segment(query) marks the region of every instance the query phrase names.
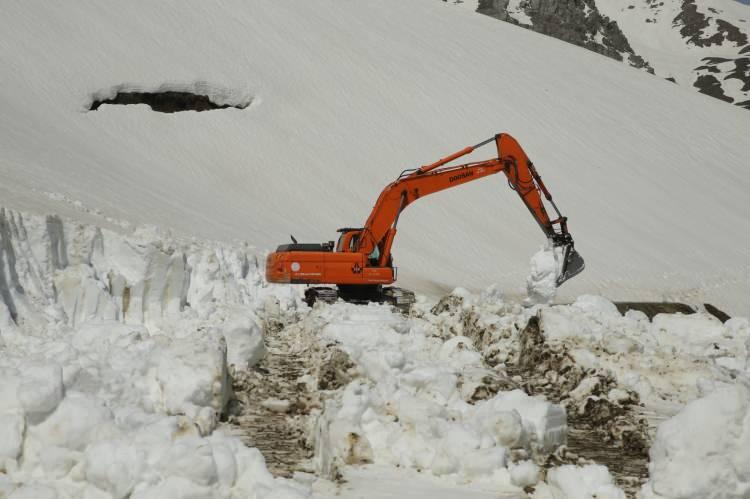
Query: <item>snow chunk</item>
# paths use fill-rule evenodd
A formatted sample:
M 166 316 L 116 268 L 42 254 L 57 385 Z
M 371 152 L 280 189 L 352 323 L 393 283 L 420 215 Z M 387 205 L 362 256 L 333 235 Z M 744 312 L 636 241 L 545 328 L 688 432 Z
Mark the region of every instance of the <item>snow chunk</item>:
M 216 341 L 210 337 L 205 337 L 200 334 L 194 334 L 188 338 L 175 340 L 170 344 L 155 350 L 150 361 L 152 366 L 147 375 L 153 407 L 168 414 L 185 414 L 194 418 L 198 409 L 204 407 L 211 408 L 217 413 L 222 411 L 229 397 L 230 386 L 228 382 L 226 359 L 226 345 L 223 339 Z M 209 429 L 213 429 L 215 422 L 208 422 Z
M 83 450 L 90 442 L 97 428 L 101 425 L 112 420 L 112 414 L 102 403 L 92 396 L 77 392 L 70 392 L 65 397 L 54 412 L 42 423 L 27 430 L 33 438 L 48 446 L 56 446 L 74 450 Z
M 605 317 L 615 317 L 619 318 L 621 315 L 614 304 L 604 297 L 596 295 L 583 295 L 578 297 L 572 306 L 585 314 L 592 315 L 599 315 Z
M 725 336 L 726 328 L 719 320 L 712 316 L 705 314 L 684 315 L 680 314 L 658 314 L 653 319 L 651 331 L 661 346 L 671 347 L 676 351 L 701 355 L 706 354 L 716 356 L 722 352 L 721 345 Z
M 539 480 L 540 468 L 533 461 L 527 460 L 529 461 L 522 461 L 518 463 L 511 463 L 509 466 L 509 470 L 511 478 L 511 482 L 518 487 L 526 487 L 536 485 Z
M 545 452 L 550 452 L 566 442 L 567 426 L 567 415 L 564 407 L 549 402 L 540 397 L 533 397 L 520 390 L 515 390 L 508 392 L 501 392 L 478 409 L 476 414 L 478 418 L 491 417 L 493 413 L 498 413 L 502 411 L 516 411 L 523 422 L 523 430 L 532 440 L 532 447 Z M 511 419 L 505 418 L 503 424 L 509 423 Z
M 564 465 L 559 467 L 550 469 L 547 474 L 547 481 L 553 490 L 558 489 L 566 499 L 625 499 L 626 497 L 623 491 L 616 486 L 612 477 L 606 467 L 601 465 L 587 465 L 582 467 L 571 465 Z M 559 497 L 547 489 L 547 495 L 538 492 L 533 495 L 535 499 Z
M 660 497 L 700 498 L 707 497 L 745 497 L 750 487 L 750 399 L 750 388 L 738 385 L 721 387 L 704 398 L 691 402 L 679 413 L 659 426 L 656 437 L 650 452 L 650 480 L 643 489 Z
M 560 269 L 560 265 L 559 261 L 561 257 L 555 249 L 549 243 L 536 252 L 531 260 L 531 270 L 526 282 L 528 296 L 525 301 L 525 305 L 548 304 L 554 300 L 557 290 L 556 281 L 558 277 Z
M 222 329 L 223 335 L 226 341 L 227 349 L 227 363 L 243 369 L 252 367 L 260 361 L 265 354 L 265 348 L 263 334 L 257 318 L 246 310 L 241 313 L 236 313 L 232 315 L 226 320 Z

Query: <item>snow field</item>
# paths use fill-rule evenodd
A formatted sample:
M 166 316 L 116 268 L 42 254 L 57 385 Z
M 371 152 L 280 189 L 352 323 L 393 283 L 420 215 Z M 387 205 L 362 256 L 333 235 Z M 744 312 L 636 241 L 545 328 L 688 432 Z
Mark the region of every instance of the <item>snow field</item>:
M 267 497 L 303 497 L 305 489 L 283 483 L 271 477 L 259 452 L 216 430 L 217 420 L 229 397 L 228 365 L 246 369 L 264 355 L 259 315 L 269 307 L 294 303 L 289 288 L 265 289 L 251 248 L 192 241 L 179 242 L 152 228 L 144 228 L 127 237 L 108 231 L 63 221 L 55 217 L 42 218 L 4 210 L 0 214 L 0 379 L 0 494 L 12 497 Z

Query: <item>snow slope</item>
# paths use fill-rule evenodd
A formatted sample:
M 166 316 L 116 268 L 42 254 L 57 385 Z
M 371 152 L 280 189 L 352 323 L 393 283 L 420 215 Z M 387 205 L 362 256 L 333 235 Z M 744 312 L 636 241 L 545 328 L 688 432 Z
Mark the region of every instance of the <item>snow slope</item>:
M 626 2 L 615 0 L 587 0 L 575 2 L 556 0 L 488 0 L 469 2 L 451 0 L 450 4 L 455 4 L 498 19 L 522 26 L 624 62 L 676 83 L 741 107 L 750 109 L 750 46 L 749 31 L 750 8 L 738 2 L 719 0 L 637 0 Z
M 616 0 L 597 0 L 597 6 L 609 17 L 616 20 L 636 52 L 643 56 L 653 67 L 657 75 L 673 79 L 680 85 L 699 87 L 702 91 L 750 109 L 750 7 L 741 3 L 716 0 L 687 1 L 669 0 L 660 3 L 644 0 L 624 4 Z M 702 80 L 708 78 L 716 81 L 720 90 L 709 92 Z
M 107 225 L 115 218 L 169 226 L 181 233 L 220 239 L 245 239 L 269 249 L 294 235 L 302 241 L 333 239 L 335 228 L 363 222 L 380 189 L 404 168 L 418 166 L 505 129 L 521 141 L 566 215 L 588 269 L 564 288 L 561 300 L 592 291 L 616 298 L 706 300 L 735 313 L 747 314 L 750 276 L 749 224 L 737 204 L 747 198 L 750 118 L 747 113 L 632 70 L 578 48 L 432 0 L 365 2 L 232 1 L 209 5 L 201 2 L 5 2 L 0 20 L 0 194 L 3 204 L 37 212 L 56 212 Z M 529 257 L 544 241 L 528 214 L 502 180 L 492 179 L 416 203 L 402 216 L 394 252 L 403 284 L 433 295 L 458 285 L 479 288 L 498 281 L 508 293 L 522 293 Z M 160 115 L 143 106 L 102 106 L 97 112 L 85 112 L 93 98 L 110 95 L 116 89 L 199 89 L 224 102 L 252 103 L 246 109 Z

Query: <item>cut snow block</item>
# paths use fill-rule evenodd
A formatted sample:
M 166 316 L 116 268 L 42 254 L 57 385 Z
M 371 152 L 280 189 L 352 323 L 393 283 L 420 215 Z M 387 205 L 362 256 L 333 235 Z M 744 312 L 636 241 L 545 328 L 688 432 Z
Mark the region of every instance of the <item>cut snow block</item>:
M 226 345 L 224 339 L 217 334 L 206 335 L 194 334 L 187 338 L 175 340 L 168 346 L 154 351 L 150 360 L 152 367 L 148 375 L 151 387 L 151 401 L 155 409 L 174 415 L 179 414 L 197 414 L 201 408 L 209 407 L 218 413 L 222 412 L 228 400 L 230 387 L 228 380 L 226 357 Z
M 266 351 L 264 343 L 263 333 L 256 317 L 247 310 L 242 313 L 234 314 L 227 318 L 222 328 L 222 332 L 226 341 L 227 349 L 227 363 L 238 368 L 244 369 L 252 367 L 260 361 L 264 356 Z
M 746 497 L 750 486 L 750 389 L 741 385 L 721 387 L 703 398 L 690 402 L 682 411 L 659 426 L 654 442 L 649 452 L 650 456 L 649 472 L 650 480 L 644 488 L 659 496 L 697 499 L 708 497 L 736 498 Z
M 567 415 L 564 407 L 549 402 L 540 397 L 533 397 L 520 390 L 515 390 L 508 392 L 502 392 L 498 394 L 481 409 L 485 411 L 517 411 L 521 418 L 525 432 L 531 439 L 530 446 L 532 450 L 544 453 L 550 453 L 560 446 L 566 444 L 567 432 Z

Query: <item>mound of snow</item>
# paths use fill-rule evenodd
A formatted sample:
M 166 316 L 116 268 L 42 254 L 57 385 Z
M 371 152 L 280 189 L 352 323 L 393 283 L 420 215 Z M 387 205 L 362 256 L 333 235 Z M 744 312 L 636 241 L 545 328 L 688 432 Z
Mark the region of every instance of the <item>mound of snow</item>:
M 660 425 L 650 452 L 650 480 L 644 487 L 644 496 L 649 497 L 664 497 L 686 499 L 711 497 L 736 498 L 747 497 L 750 487 L 750 399 L 750 390 L 746 386 L 734 385 L 719 388 L 705 397 L 691 402 L 678 414 Z
M 519 390 L 498 393 L 485 399 L 474 400 L 474 395 L 486 376 L 495 376 L 494 372 L 484 367 L 482 358 L 468 337 L 454 336 L 445 340 L 435 336 L 435 329 L 426 321 L 393 314 L 388 307 L 376 306 L 363 307 L 346 304 L 314 309 L 309 327 L 322 328 L 323 339 L 340 345 L 358 365 L 364 376 L 348 385 L 339 397 L 328 400 L 317 430 L 317 467 L 327 473 L 336 466 L 367 463 L 416 468 L 454 482 L 476 481 L 515 491 L 518 484 L 535 482 L 536 471 L 529 465 L 508 468 L 510 451 L 520 450 L 528 456 L 547 455 L 566 442 L 567 429 L 565 409 L 540 397 L 532 397 Z

